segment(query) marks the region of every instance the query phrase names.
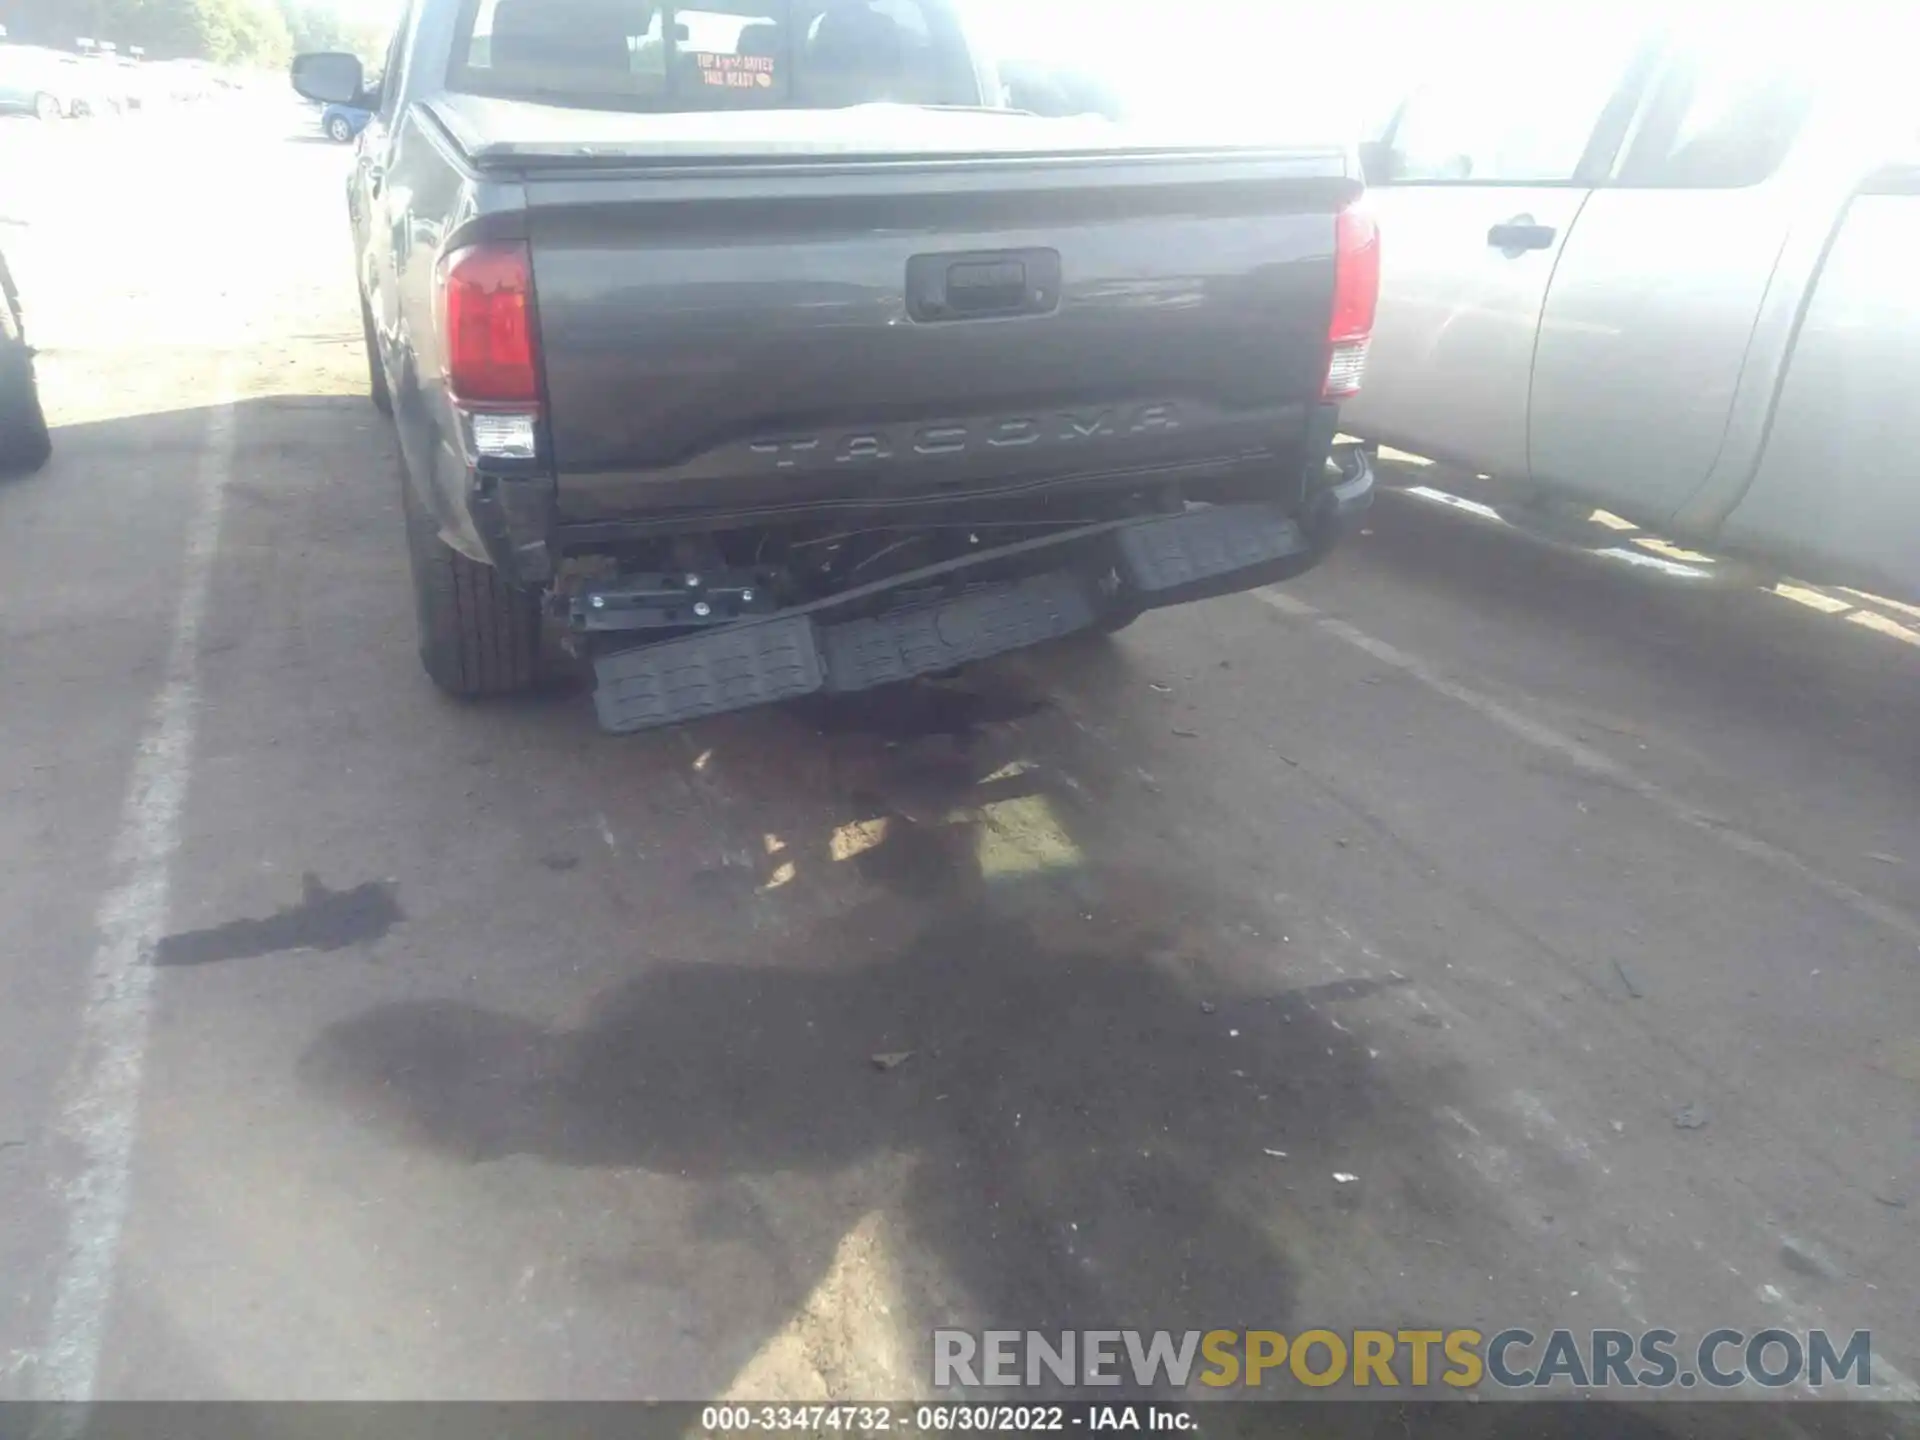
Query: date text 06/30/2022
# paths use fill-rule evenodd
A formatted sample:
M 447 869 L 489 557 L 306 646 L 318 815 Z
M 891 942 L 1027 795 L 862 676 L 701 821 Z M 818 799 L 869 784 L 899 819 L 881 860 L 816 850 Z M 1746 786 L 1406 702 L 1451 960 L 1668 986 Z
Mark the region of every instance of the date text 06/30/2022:
M 1018 1405 L 959 1402 L 820 1405 L 744 1404 L 706 1406 L 701 1413 L 701 1430 L 708 1436 L 796 1433 L 810 1435 L 837 1433 L 864 1436 L 886 1433 L 919 1434 L 969 1433 L 994 1434 L 1065 1432 L 1135 1432 L 1176 1434 L 1198 1431 L 1199 1423 L 1191 1409 L 1165 1404 L 1046 1404 Z

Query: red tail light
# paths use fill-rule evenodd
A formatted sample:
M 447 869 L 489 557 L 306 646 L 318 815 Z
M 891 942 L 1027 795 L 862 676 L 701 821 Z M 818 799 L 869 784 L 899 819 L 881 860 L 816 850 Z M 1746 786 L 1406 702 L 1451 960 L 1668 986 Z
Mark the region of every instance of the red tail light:
M 1323 395 L 1330 400 L 1351 396 L 1359 391 L 1376 312 L 1380 280 L 1380 240 L 1378 228 L 1370 213 L 1357 204 L 1340 211 L 1336 218 L 1335 285 L 1329 336 L 1329 364 Z
M 454 397 L 462 403 L 532 407 L 538 404 L 538 380 L 532 304 L 532 273 L 528 248 L 519 242 L 475 246 L 454 252 L 441 261 L 441 279 L 448 382 Z

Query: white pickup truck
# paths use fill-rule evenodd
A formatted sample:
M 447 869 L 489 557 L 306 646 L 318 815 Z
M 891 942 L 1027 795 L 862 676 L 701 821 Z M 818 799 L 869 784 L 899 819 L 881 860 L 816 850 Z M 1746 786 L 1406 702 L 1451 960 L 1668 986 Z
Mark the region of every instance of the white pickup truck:
M 1382 293 L 1365 388 L 1342 416 L 1349 433 L 1488 477 L 1505 496 L 1594 505 L 1675 537 L 1756 556 L 1803 575 L 1920 598 L 1920 105 L 1897 57 L 1911 52 L 1825 14 L 1784 23 L 1750 11 L 1740 27 L 1649 38 L 1620 27 L 1470 40 L 1474 57 L 1424 67 L 1431 80 L 1405 96 L 1365 147 L 1371 202 L 1384 235 Z

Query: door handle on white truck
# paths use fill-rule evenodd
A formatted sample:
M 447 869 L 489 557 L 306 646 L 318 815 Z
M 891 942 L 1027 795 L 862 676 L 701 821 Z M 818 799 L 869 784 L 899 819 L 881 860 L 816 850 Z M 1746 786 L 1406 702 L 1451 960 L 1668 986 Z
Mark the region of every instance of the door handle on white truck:
M 1523 214 L 1489 228 L 1488 245 L 1498 249 L 1511 258 L 1526 252 L 1551 248 L 1557 237 L 1556 227 L 1538 224 L 1530 214 Z

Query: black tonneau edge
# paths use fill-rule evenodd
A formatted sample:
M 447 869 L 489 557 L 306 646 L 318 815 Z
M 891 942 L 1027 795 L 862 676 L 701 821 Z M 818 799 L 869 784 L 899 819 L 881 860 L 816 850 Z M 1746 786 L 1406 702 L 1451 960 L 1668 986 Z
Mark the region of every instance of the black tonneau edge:
M 1207 180 L 1220 180 L 1223 171 L 1244 166 L 1266 179 L 1293 178 L 1360 184 L 1355 157 L 1340 145 L 1287 146 L 1107 144 L 970 150 L 872 151 L 824 149 L 728 154 L 703 149 L 667 154 L 646 143 L 573 143 L 503 139 L 472 122 L 461 106 L 438 96 L 420 104 L 480 174 L 538 175 L 551 179 L 620 175 L 744 180 L 882 174 L 905 176 L 935 172 L 947 176 L 974 171 L 1042 176 L 1059 169 L 1150 167 L 1156 171 L 1208 164 Z

